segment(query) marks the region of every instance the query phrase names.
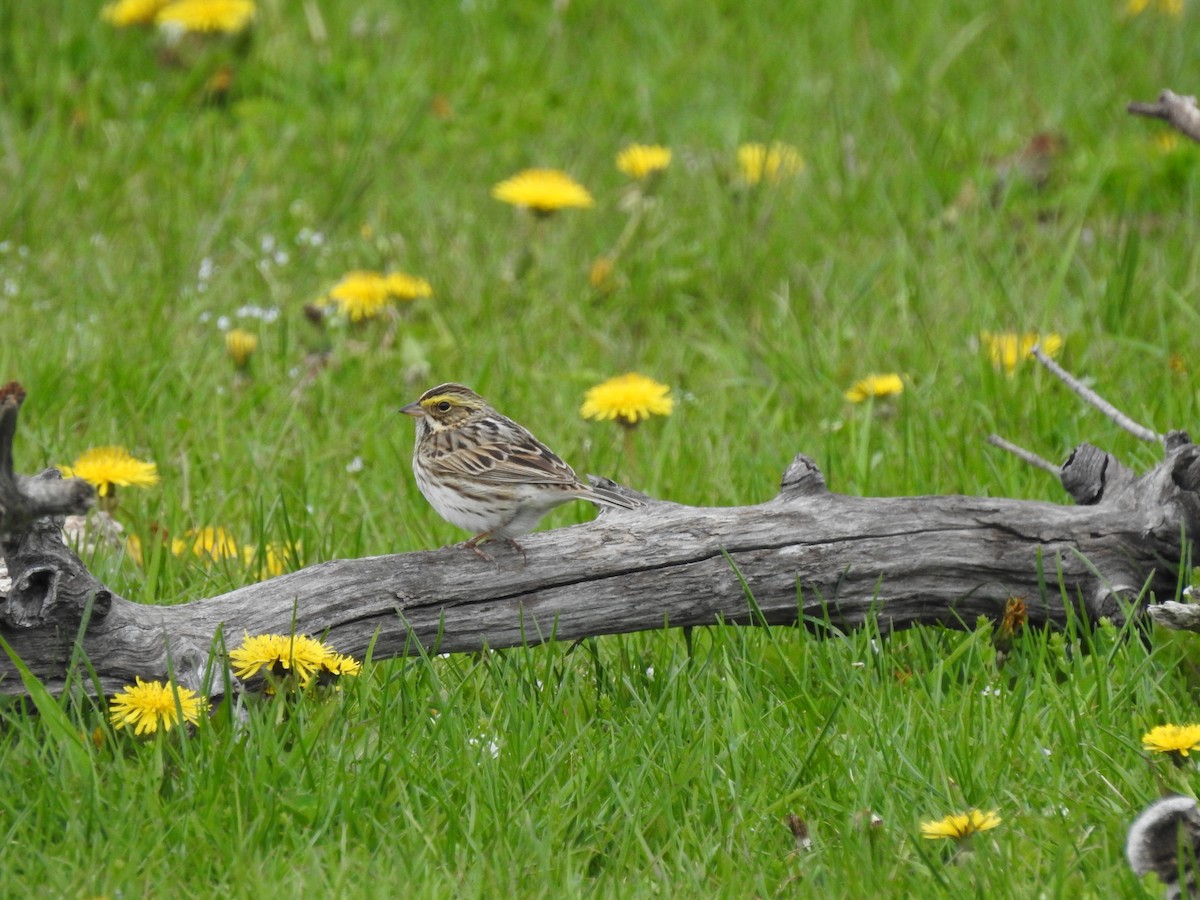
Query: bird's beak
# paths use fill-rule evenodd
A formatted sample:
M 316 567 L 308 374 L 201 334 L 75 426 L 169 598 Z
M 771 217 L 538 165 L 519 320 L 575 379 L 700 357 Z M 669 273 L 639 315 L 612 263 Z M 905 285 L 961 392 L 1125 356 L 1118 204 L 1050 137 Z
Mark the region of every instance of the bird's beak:
M 424 409 L 417 400 L 399 409 L 399 411 L 403 414 L 415 417 L 421 417 L 426 414 Z

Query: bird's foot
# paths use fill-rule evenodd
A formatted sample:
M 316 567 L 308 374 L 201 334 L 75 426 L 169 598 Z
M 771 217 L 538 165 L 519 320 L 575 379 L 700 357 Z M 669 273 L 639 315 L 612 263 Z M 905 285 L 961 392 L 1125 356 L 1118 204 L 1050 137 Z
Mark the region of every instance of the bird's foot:
M 472 538 L 462 544 L 463 547 L 471 549 L 477 556 L 487 561 L 493 561 L 493 557 L 482 549 L 479 545 L 487 541 L 493 540 L 491 533 L 483 533 Z M 524 563 L 527 564 L 527 556 L 524 550 L 518 542 L 510 538 L 506 538 L 505 541 L 509 546 L 521 554 Z

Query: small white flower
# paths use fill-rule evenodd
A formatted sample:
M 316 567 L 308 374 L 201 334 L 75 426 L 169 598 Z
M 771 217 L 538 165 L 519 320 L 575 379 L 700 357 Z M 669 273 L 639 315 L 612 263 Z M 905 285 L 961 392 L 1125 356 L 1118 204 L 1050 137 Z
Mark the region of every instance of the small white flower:
M 485 734 L 478 737 L 467 738 L 469 746 L 480 746 L 493 758 L 498 758 L 500 750 L 498 742 L 493 738 L 488 738 Z
M 277 320 L 280 314 L 278 307 L 262 307 L 254 305 L 244 305 L 237 310 L 235 314 L 238 318 L 250 318 L 259 320 L 269 324 Z
M 222 315 L 217 320 L 217 326 L 219 330 L 226 331 L 230 328 L 231 322 L 230 317 Z
M 364 467 L 364 462 L 362 456 L 355 456 L 346 466 L 346 471 L 351 474 L 354 474 L 362 471 Z

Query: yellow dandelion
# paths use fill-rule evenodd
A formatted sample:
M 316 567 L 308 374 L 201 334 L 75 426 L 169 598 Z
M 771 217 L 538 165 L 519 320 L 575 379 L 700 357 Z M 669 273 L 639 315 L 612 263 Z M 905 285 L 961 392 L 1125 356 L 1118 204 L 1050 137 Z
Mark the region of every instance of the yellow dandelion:
M 171 553 L 177 557 L 189 552 L 193 555 L 209 561 L 217 561 L 238 556 L 238 547 L 236 541 L 224 528 L 208 526 L 203 528 L 186 531 L 184 538 L 173 539 L 171 543 Z
M 251 357 L 256 351 L 259 345 L 259 339 L 254 333 L 241 329 L 233 329 L 225 334 L 226 350 L 238 369 L 245 369 Z
M 1030 356 L 1034 347 L 1040 344 L 1041 350 L 1051 358 L 1056 358 L 1061 351 L 1063 344 L 1062 335 L 1055 333 L 1040 334 L 1032 331 L 1021 334 L 1014 332 L 995 332 L 983 331 L 979 336 L 993 366 L 998 369 L 1003 369 L 1009 376 L 1013 375 L 1019 363 Z
M 387 292 L 395 299 L 407 301 L 431 297 L 433 292 L 430 284 L 427 280 L 400 272 L 392 272 L 385 276 L 385 284 Z
M 136 459 L 125 448 L 117 446 L 107 446 L 89 449 L 77 458 L 73 465 L 60 467 L 64 478 L 74 477 L 83 479 L 94 486 L 101 497 L 106 497 L 115 492 L 115 488 L 128 486 L 145 487 L 153 486 L 159 482 L 156 464 Z
M 659 145 L 649 145 L 633 144 L 623 149 L 616 157 L 616 165 L 621 172 L 634 179 L 643 180 L 667 169 L 670 164 L 672 156 L 670 149 Z
M 229 653 L 234 674 L 243 679 L 252 677 L 262 669 L 278 678 L 290 673 L 294 674 L 300 686 L 306 685 L 323 667 L 330 655 L 330 650 L 323 643 L 305 635 L 286 635 L 272 634 L 252 636 L 246 634 L 242 645 Z
M 361 662 L 348 655 L 336 653 L 331 651 L 323 664 L 324 669 L 330 674 L 337 676 L 356 676 L 361 674 L 362 666 Z
M 1153 728 L 1141 737 L 1144 749 L 1156 752 L 1176 754 L 1186 758 L 1191 751 L 1200 748 L 1200 724 L 1177 725 L 1167 724 Z
M 154 19 L 158 26 L 172 31 L 210 33 L 237 33 L 245 29 L 253 20 L 256 10 L 254 0 L 176 0 L 164 6 Z
M 1000 624 L 1000 635 L 1011 636 L 1028 622 L 1028 609 L 1022 598 L 1016 597 L 1009 597 Z
M 844 394 L 845 399 L 853 403 L 860 403 L 870 398 L 885 397 L 897 395 L 903 392 L 904 386 L 900 375 L 893 373 L 887 374 L 873 374 L 854 383 Z
M 149 25 L 153 23 L 160 10 L 168 4 L 171 0 L 118 0 L 104 6 L 101 11 L 101 16 L 103 20 L 117 27 L 127 27 L 137 25 Z
M 140 536 L 131 533 L 126 540 L 126 555 L 139 567 L 143 567 L 144 563 L 143 546 Z
M 296 686 L 307 687 L 317 676 L 355 676 L 361 673 L 361 663 L 350 656 L 338 653 L 324 643 L 305 635 L 286 635 L 272 634 L 251 636 L 247 634 L 241 646 L 229 654 L 234 674 L 243 679 L 251 678 L 262 669 L 269 679 L 280 679 L 294 674 Z
M 496 199 L 514 205 L 528 208 L 538 215 L 544 216 L 565 208 L 587 208 L 593 205 L 593 198 L 586 189 L 561 170 L 533 168 L 524 170 L 495 185 L 492 190 L 492 196 Z
M 1184 0 L 1127 0 L 1125 9 L 1126 15 L 1131 17 L 1140 15 L 1150 9 L 1174 19 L 1182 18 L 1184 11 Z
M 379 316 L 392 300 L 387 277 L 380 273 L 371 271 L 353 271 L 346 274 L 329 292 L 328 296 L 337 306 L 338 312 L 354 323 Z
M 653 415 L 668 416 L 673 411 L 674 401 L 669 394 L 669 387 L 637 373 L 629 373 L 608 380 L 589 389 L 579 412 L 587 420 L 615 420 L 625 427 L 632 427 Z
M 110 704 L 109 718 L 115 728 L 119 729 L 132 725 L 135 729 L 135 734 L 155 733 L 160 727 L 166 732 L 179 723 L 181 712 L 184 721 L 193 725 L 198 724 L 200 716 L 207 708 L 207 701 L 189 689 L 177 686 L 170 682 L 163 683 L 158 681 L 145 682 L 138 676 L 134 685 L 127 686 L 122 692 L 114 696 Z
M 765 182 L 775 184 L 786 178 L 799 174 L 805 169 L 805 162 L 801 154 L 795 147 L 778 142 L 768 145 L 757 143 L 750 143 L 739 146 L 737 153 L 737 162 L 743 181 L 752 186 Z
M 1178 132 L 1163 129 L 1155 133 L 1151 139 L 1151 144 L 1155 150 L 1164 155 L 1174 152 L 1180 145 L 1180 141 Z
M 982 812 L 976 808 L 964 813 L 950 815 L 941 820 L 922 823 L 920 827 L 922 837 L 932 840 L 946 838 L 962 840 L 976 833 L 992 829 L 1001 824 L 1002 820 L 996 811 Z
M 604 292 L 612 289 L 614 285 L 615 260 L 609 256 L 599 256 L 592 264 L 589 270 L 588 280 L 593 289 Z
M 260 575 L 273 578 L 283 574 L 287 569 L 289 559 L 295 558 L 296 554 L 295 547 L 290 554 L 287 546 L 275 543 L 259 547 L 247 545 L 242 547 L 242 558 L 246 566 Z

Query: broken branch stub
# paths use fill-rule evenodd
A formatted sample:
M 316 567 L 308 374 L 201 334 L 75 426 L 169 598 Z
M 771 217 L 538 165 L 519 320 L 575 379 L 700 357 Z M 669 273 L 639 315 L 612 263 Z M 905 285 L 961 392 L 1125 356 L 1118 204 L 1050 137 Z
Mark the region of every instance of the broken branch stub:
M 41 517 L 84 513 L 93 503 L 95 492 L 91 485 L 79 479 L 62 480 L 58 473 L 31 478 L 16 474 L 14 470 L 13 448 L 19 411 L 26 395 L 25 390 L 16 381 L 0 386 L 0 541 L 11 535 L 19 535 Z

